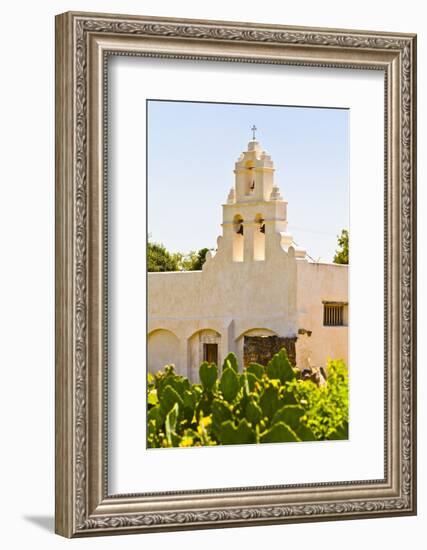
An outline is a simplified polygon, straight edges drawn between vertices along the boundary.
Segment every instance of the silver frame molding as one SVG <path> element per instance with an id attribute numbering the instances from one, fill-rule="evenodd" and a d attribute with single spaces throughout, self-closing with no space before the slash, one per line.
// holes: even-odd
<path id="1" fill-rule="evenodd" d="M 56 510 L 56 533 L 68 537 L 209 528 L 406 515 L 416 514 L 416 85 L 416 35 L 410 34 L 306 28 L 217 21 L 204 21 L 70 12 L 56 16 Z M 220 61 L 381 70 L 385 75 L 385 278 L 386 282 L 385 335 L 385 479 L 348 482 L 121 495 L 109 495 L 107 486 L 106 303 L 106 185 L 107 61 L 109 55 L 131 55 Z"/>

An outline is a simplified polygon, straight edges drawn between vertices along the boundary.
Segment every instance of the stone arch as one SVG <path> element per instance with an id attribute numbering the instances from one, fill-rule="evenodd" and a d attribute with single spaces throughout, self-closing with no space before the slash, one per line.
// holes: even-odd
<path id="1" fill-rule="evenodd" d="M 233 261 L 240 262 L 244 261 L 244 222 L 243 218 L 240 214 L 236 214 L 233 219 Z"/>
<path id="2" fill-rule="evenodd" d="M 250 327 L 252 328 L 248 328 L 243 331 L 235 338 L 236 342 L 238 341 L 246 335 L 247 336 L 277 336 L 277 332 L 272 329 L 271 329 L 264 327 Z"/>
<path id="3" fill-rule="evenodd" d="M 187 350 L 188 364 L 187 366 L 189 379 L 194 382 L 198 380 L 199 365 L 206 360 L 220 365 L 222 360 L 221 353 L 221 335 L 217 330 L 210 328 L 204 328 L 196 331 L 188 338 L 188 352 Z"/>
<path id="4" fill-rule="evenodd" d="M 257 213 L 254 219 L 254 224 L 253 247 L 253 257 L 255 261 L 265 261 L 265 221 L 264 217 L 261 213 Z"/>
<path id="5" fill-rule="evenodd" d="M 247 328 L 243 331 L 236 337 L 235 342 L 236 355 L 238 359 L 239 366 L 243 366 L 245 363 L 245 349 L 244 351 L 245 343 L 245 337 L 262 337 L 266 338 L 271 337 L 277 337 L 277 332 L 271 329 L 264 327 L 257 326 L 259 327 L 253 327 Z"/>
<path id="6" fill-rule="evenodd" d="M 174 364 L 177 372 L 181 371 L 180 344 L 179 339 L 174 332 L 168 329 L 158 328 L 148 333 L 147 344 L 148 372 L 155 373 L 160 370 L 166 365 L 170 364 Z"/>

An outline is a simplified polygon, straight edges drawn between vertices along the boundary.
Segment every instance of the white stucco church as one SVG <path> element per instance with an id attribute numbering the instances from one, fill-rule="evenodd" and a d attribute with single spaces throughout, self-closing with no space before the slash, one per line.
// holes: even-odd
<path id="1" fill-rule="evenodd" d="M 275 168 L 271 158 L 254 136 L 235 164 L 235 182 L 222 209 L 223 213 L 222 236 L 218 237 L 217 253 L 209 253 L 201 271 L 148 273 L 148 370 L 154 372 L 173 362 L 178 372 L 197 382 L 199 365 L 204 360 L 220 363 L 231 350 L 238 356 L 240 367 L 252 360 L 265 361 L 284 344 L 293 362 L 300 368 L 324 366 L 329 358 L 348 360 L 348 266 L 314 262 L 307 255 L 305 250 L 296 246 L 288 229 L 287 205 L 274 179 Z"/>

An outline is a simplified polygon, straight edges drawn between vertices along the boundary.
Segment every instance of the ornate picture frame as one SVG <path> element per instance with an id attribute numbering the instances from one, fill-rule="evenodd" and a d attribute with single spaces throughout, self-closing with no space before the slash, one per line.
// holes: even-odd
<path id="1" fill-rule="evenodd" d="M 56 533 L 68 537 L 226 527 L 408 515 L 416 514 L 416 36 L 411 34 L 306 28 L 231 22 L 187 20 L 70 12 L 56 16 L 56 510 Z M 142 494 L 113 495 L 108 493 L 107 396 L 106 279 L 107 249 L 106 244 L 107 60 L 110 55 L 196 59 L 208 62 L 221 61 L 380 70 L 385 74 L 384 120 L 385 204 L 385 269 L 386 285 L 385 336 L 385 421 L 384 479 L 338 482 Z"/>

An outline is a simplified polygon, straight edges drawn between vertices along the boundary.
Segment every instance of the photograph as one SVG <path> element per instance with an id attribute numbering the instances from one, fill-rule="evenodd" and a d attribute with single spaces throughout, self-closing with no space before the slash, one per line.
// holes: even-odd
<path id="1" fill-rule="evenodd" d="M 409 11 L 399 14 L 383 4 L 358 30 L 356 8 L 341 18 L 315 4 L 298 19 L 261 6 L 241 22 L 243 4 L 232 13 L 196 11 L 200 18 L 175 7 L 145 14 L 67 11 L 55 16 L 55 333 L 55 462 L 55 533 L 68 538 L 150 533 L 178 540 L 172 532 L 196 530 L 261 527 L 264 542 L 268 526 L 287 528 L 287 540 L 300 541 L 300 528 L 318 545 L 320 532 L 334 521 L 351 531 L 351 520 L 398 517 L 405 529 L 387 527 L 385 544 L 405 547 L 405 533 L 422 533 L 417 515 L 417 131 L 417 18 Z M 385 536 L 383 530 L 367 531 L 366 541 Z M 38 201 L 43 194 L 30 176 L 31 189 Z M 360 545 L 359 530 L 353 529 L 349 542 Z M 46 166 L 41 153 L 29 167 Z M 52 96 L 42 94 L 52 118 Z M 34 209 L 35 201 L 10 201 Z"/>
<path id="2" fill-rule="evenodd" d="M 349 420 L 349 193 L 349 109 L 314 106 L 243 104 L 147 99 L 146 104 L 147 128 L 147 235 L 146 245 L 147 289 L 147 448 L 191 447 L 340 440 L 348 440 L 351 427 Z"/>

